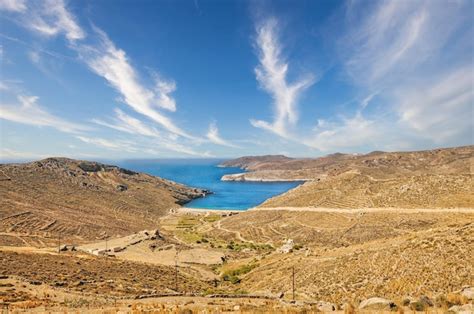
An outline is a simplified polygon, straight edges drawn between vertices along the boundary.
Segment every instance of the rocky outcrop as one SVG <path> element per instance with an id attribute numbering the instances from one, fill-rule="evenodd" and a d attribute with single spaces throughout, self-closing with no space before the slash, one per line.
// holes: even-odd
<path id="1" fill-rule="evenodd" d="M 447 313 L 466 314 L 470 314 L 474 313 L 474 305 L 472 304 L 467 304 L 463 305 L 459 305 L 453 306 L 449 308 Z"/>
<path id="2" fill-rule="evenodd" d="M 376 311 L 393 310 L 397 308 L 397 306 L 393 301 L 386 299 L 378 297 L 374 297 L 365 300 L 360 303 L 359 308 L 359 309 Z"/>
<path id="3" fill-rule="evenodd" d="M 469 300 L 474 300 L 474 287 L 466 287 L 461 290 L 461 295 L 465 297 Z"/>

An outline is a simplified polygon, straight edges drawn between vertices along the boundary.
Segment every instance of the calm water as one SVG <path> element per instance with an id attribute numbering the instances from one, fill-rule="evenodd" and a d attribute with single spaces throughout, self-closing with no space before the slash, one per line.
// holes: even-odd
<path id="1" fill-rule="evenodd" d="M 201 160 L 203 159 L 167 160 L 132 160 L 117 162 L 115 163 L 125 168 L 158 176 L 191 186 L 208 189 L 215 193 L 202 198 L 194 200 L 187 204 L 186 207 L 197 208 L 220 209 L 230 209 L 243 210 L 257 205 L 269 198 L 282 193 L 296 186 L 301 183 L 295 182 L 259 183 L 253 182 L 224 182 L 219 179 L 224 175 L 243 172 L 243 170 L 236 168 L 220 168 L 216 166 L 223 160 Z"/>

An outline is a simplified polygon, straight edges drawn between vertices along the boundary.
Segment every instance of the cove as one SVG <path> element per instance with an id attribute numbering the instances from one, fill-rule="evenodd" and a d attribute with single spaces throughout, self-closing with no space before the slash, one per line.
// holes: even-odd
<path id="1" fill-rule="evenodd" d="M 285 192 L 301 184 L 301 182 L 229 182 L 220 180 L 223 175 L 244 172 L 239 168 L 222 168 L 217 165 L 223 161 L 222 159 L 156 159 L 152 160 L 128 160 L 115 162 L 121 167 L 132 170 L 146 173 L 167 179 L 190 186 L 207 189 L 214 193 L 202 198 L 196 199 L 185 205 L 185 207 L 194 208 L 219 209 L 244 210 L 259 205 L 267 199 L 274 196 Z"/>

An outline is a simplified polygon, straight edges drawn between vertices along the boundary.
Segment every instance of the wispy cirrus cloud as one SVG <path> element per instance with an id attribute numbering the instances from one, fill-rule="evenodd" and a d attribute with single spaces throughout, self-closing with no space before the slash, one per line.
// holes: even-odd
<path id="1" fill-rule="evenodd" d="M 416 85 L 416 90 L 412 86 L 400 87 L 395 96 L 397 100 L 397 106 L 394 108 L 399 115 L 399 121 L 400 125 L 411 128 L 424 137 L 430 139 L 435 143 L 442 143 L 446 141 L 461 137 L 467 138 L 472 137 L 472 133 L 474 94 L 474 68 L 468 66 L 457 68 L 447 73 L 443 73 L 434 79 L 426 79 L 422 82 Z"/>
<path id="2" fill-rule="evenodd" d="M 121 110 L 117 108 L 115 110 L 116 117 L 111 122 L 107 122 L 99 119 L 93 119 L 92 122 L 104 126 L 117 130 L 131 134 L 135 134 L 153 137 L 161 137 L 161 133 L 156 129 L 146 124 L 140 120 L 128 115 Z"/>
<path id="3" fill-rule="evenodd" d="M 18 103 L 14 104 L 10 104 L 0 103 L 0 118 L 11 121 L 24 124 L 42 127 L 51 127 L 63 132 L 72 133 L 80 133 L 91 129 L 90 127 L 69 121 L 52 114 L 38 104 L 38 97 L 34 96 L 18 95 L 17 97 Z"/>
<path id="4" fill-rule="evenodd" d="M 44 0 L 46 1 L 36 2 L 30 1 L 27 6 L 25 1 L 22 1 L 24 9 L 16 11 L 24 13 L 22 17 L 21 23 L 33 31 L 41 35 L 49 37 L 64 34 L 68 40 L 73 41 L 83 39 L 86 35 L 82 28 L 79 25 L 75 18 L 66 8 L 66 6 L 63 0 Z"/>
<path id="5" fill-rule="evenodd" d="M 0 9 L 3 10 L 17 12 L 22 12 L 26 10 L 27 8 L 24 0 L 0 0 Z"/>
<path id="6" fill-rule="evenodd" d="M 316 81 L 312 75 L 308 75 L 292 83 L 288 83 L 288 64 L 282 54 L 282 48 L 278 38 L 278 21 L 274 18 L 270 18 L 258 23 L 256 31 L 257 33 L 256 44 L 258 52 L 259 64 L 255 69 L 256 78 L 263 89 L 269 93 L 273 99 L 274 118 L 273 122 L 252 119 L 251 124 L 256 127 L 265 129 L 285 138 L 289 136 L 288 126 L 296 123 L 298 119 L 297 105 L 298 99 L 304 91 Z"/>
<path id="7" fill-rule="evenodd" d="M 401 149 L 427 147 L 443 145 L 464 145 L 472 143 L 472 113 L 474 77 L 474 70 L 472 66 L 472 49 L 473 23 L 469 13 L 473 6 L 467 1 L 446 2 L 435 0 L 433 1 L 382 1 L 372 3 L 370 7 L 354 2 L 348 8 L 345 33 L 340 39 L 341 62 L 353 85 L 366 95 L 353 115 L 342 114 L 343 117 L 321 122 L 314 128 L 312 136 L 304 142 L 308 145 L 323 151 L 357 149 L 362 147 L 376 149 Z M 376 96 L 378 101 L 378 110 L 374 112 L 363 112 Z"/>
<path id="8" fill-rule="evenodd" d="M 164 134 L 146 122 L 131 116 L 119 109 L 115 109 L 115 116 L 112 120 L 92 119 L 94 123 L 123 132 L 134 135 L 143 135 L 154 139 L 154 145 L 160 145 L 165 149 L 196 156 L 211 156 L 208 152 L 202 153 L 176 142 L 180 137 L 192 142 L 188 144 L 199 145 L 204 140 L 190 134 L 176 125 L 172 119 L 164 115 L 159 109 L 174 112 L 178 109 L 172 93 L 176 90 L 176 83 L 155 71 L 151 71 L 151 78 L 155 84 L 148 85 L 143 83 L 137 70 L 135 69 L 125 51 L 117 47 L 104 31 L 93 25 L 89 34 L 82 28 L 73 14 L 68 11 L 64 2 L 60 0 L 49 0 L 43 4 L 28 2 L 25 10 L 20 13 L 26 27 L 34 32 L 44 36 L 53 36 L 64 34 L 69 43 L 69 47 L 79 55 L 79 59 L 88 66 L 91 71 L 101 77 L 121 95 L 121 101 L 138 113 L 158 124 L 165 130 Z M 121 146 L 117 142 L 95 137 L 81 136 L 80 141 L 102 147 L 112 149 Z M 35 51 L 30 53 L 30 59 L 35 64 L 39 64 L 41 56 Z M 51 10 L 46 11 L 46 5 L 50 6 Z"/>
<path id="9" fill-rule="evenodd" d="M 212 122 L 209 126 L 208 132 L 207 135 L 208 140 L 213 143 L 218 145 L 230 147 L 235 148 L 240 148 L 240 147 L 224 139 L 219 135 L 219 131 L 216 123 Z"/>
<path id="10" fill-rule="evenodd" d="M 158 96 L 152 90 L 147 88 L 140 83 L 138 75 L 136 71 L 131 65 L 125 52 L 117 47 L 113 43 L 104 32 L 95 27 L 94 29 L 99 41 L 97 45 L 75 45 L 73 46 L 79 53 L 82 59 L 89 67 L 93 72 L 102 77 L 115 89 L 123 96 L 123 101 L 137 112 L 145 116 L 158 123 L 168 131 L 186 138 L 195 138 L 176 125 L 172 120 L 164 115 L 154 108 L 155 105 L 170 110 L 175 110 L 175 103 L 169 95 L 175 88 L 173 84 L 159 79 L 157 79 Z"/>
<path id="11" fill-rule="evenodd" d="M 137 146 L 137 142 L 129 144 L 138 147 L 139 151 L 151 153 L 157 151 L 149 147 L 156 147 L 175 152 L 182 153 L 192 156 L 205 157 L 212 157 L 212 153 L 198 151 L 192 148 L 191 142 L 184 145 L 177 142 L 177 138 L 172 134 L 165 135 L 147 124 L 125 113 L 119 109 L 115 109 L 116 117 L 110 121 L 105 121 L 98 119 L 93 119 L 92 122 L 96 123 L 96 124 L 134 135 L 142 136 L 138 141 L 147 143 Z M 89 141 L 89 142 L 103 147 L 107 147 L 98 142 Z M 146 141 L 143 137 L 149 138 Z"/>
<path id="12" fill-rule="evenodd" d="M 111 150 L 116 150 L 125 151 L 133 153 L 137 152 L 138 150 L 130 141 L 110 140 L 102 138 L 97 137 L 81 136 L 76 136 L 76 138 L 85 143 L 91 144 L 104 148 Z"/>

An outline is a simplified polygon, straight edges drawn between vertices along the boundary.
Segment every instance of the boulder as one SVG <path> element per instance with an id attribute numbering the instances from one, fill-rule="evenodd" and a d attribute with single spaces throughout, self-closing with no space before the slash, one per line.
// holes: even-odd
<path id="1" fill-rule="evenodd" d="M 461 295 L 465 297 L 469 300 L 474 300 L 474 287 L 467 287 L 461 290 Z"/>
<path id="2" fill-rule="evenodd" d="M 421 302 L 428 306 L 432 307 L 433 305 L 434 307 L 434 304 L 432 300 L 428 297 L 426 295 L 422 295 L 419 299 L 419 302 Z"/>
<path id="3" fill-rule="evenodd" d="M 116 186 L 116 190 L 120 192 L 126 191 L 128 188 L 128 186 L 123 184 L 120 184 Z"/>
<path id="4" fill-rule="evenodd" d="M 337 309 L 337 305 L 334 304 L 329 302 L 322 301 L 318 301 L 316 304 L 316 307 L 319 311 L 324 312 L 329 312 L 334 311 Z"/>
<path id="5" fill-rule="evenodd" d="M 393 310 L 397 308 L 396 304 L 393 301 L 386 299 L 378 297 L 374 297 L 365 300 L 360 303 L 359 308 L 359 309 L 370 310 Z"/>
<path id="6" fill-rule="evenodd" d="M 449 308 L 447 313 L 467 314 L 471 314 L 474 313 L 474 305 L 472 304 L 466 304 L 461 306 L 459 305 L 453 306 Z"/>

